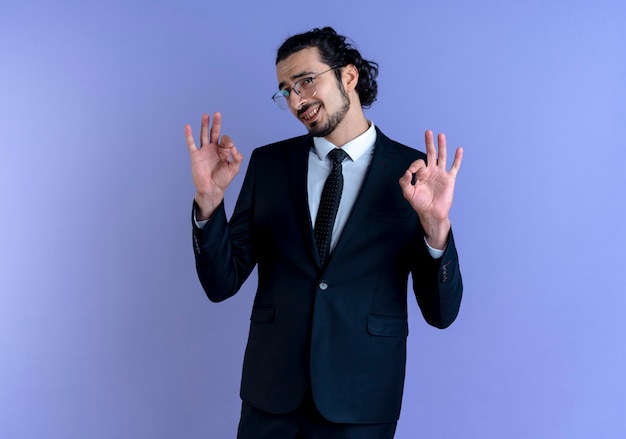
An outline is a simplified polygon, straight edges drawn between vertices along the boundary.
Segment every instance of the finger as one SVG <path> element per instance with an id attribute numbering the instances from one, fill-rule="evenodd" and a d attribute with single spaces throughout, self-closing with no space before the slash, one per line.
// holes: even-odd
<path id="1" fill-rule="evenodd" d="M 236 145 L 232 145 L 232 150 L 231 148 L 232 156 L 231 165 L 232 165 L 235 172 L 239 172 L 239 169 L 241 164 L 243 160 L 243 155 L 239 152 L 235 146 Z"/>
<path id="2" fill-rule="evenodd" d="M 420 171 L 421 169 L 426 168 L 426 162 L 422 159 L 418 159 L 411 163 L 411 164 L 408 169 L 412 174 L 414 174 Z"/>
<path id="3" fill-rule="evenodd" d="M 186 124 L 184 128 L 186 142 L 190 153 L 191 153 L 197 150 L 197 148 L 194 141 L 192 133 L 192 129 L 190 125 Z"/>
<path id="4" fill-rule="evenodd" d="M 462 147 L 458 147 L 456 150 L 454 159 L 450 170 L 450 174 L 455 177 L 456 177 L 460 168 L 463 156 L 463 152 L 464 152 Z"/>
<path id="5" fill-rule="evenodd" d="M 413 178 L 414 174 L 409 170 L 407 170 L 404 174 L 399 180 L 399 183 L 404 196 L 406 197 L 410 197 L 411 192 L 413 189 Z"/>
<path id="6" fill-rule="evenodd" d="M 227 135 L 223 135 L 218 146 L 223 151 L 219 154 L 226 159 L 229 160 L 230 164 L 235 166 L 238 172 L 239 166 L 243 159 L 243 155 L 239 152 L 233 142 L 231 137 Z"/>
<path id="7" fill-rule="evenodd" d="M 413 173 L 409 170 L 407 169 L 403 175 L 399 180 L 400 185 L 403 187 L 410 185 L 413 177 Z"/>
<path id="8" fill-rule="evenodd" d="M 439 133 L 438 138 L 438 160 L 437 164 L 443 167 L 444 171 L 446 169 L 447 153 L 446 141 L 446 137 L 444 133 Z"/>
<path id="9" fill-rule="evenodd" d="M 223 135 L 219 142 L 217 146 L 218 146 L 217 152 L 222 159 L 230 162 L 232 160 L 231 155 L 232 151 L 231 151 L 234 146 L 232 139 L 227 135 Z"/>
<path id="10" fill-rule="evenodd" d="M 210 142 L 213 143 L 218 143 L 219 135 L 220 137 L 221 123 L 221 113 L 217 112 L 213 114 L 213 122 L 211 126 L 210 138 Z"/>
<path id="11" fill-rule="evenodd" d="M 208 139 L 208 135 L 209 117 L 206 113 L 202 115 L 201 124 L 200 139 L 201 147 L 208 144 L 209 143 Z"/>
<path id="12" fill-rule="evenodd" d="M 225 134 L 226 135 L 223 135 L 220 141 L 218 146 L 221 148 L 229 149 L 233 147 L 234 147 L 234 142 L 233 142 L 231 137 Z"/>
<path id="13" fill-rule="evenodd" d="M 418 159 L 412 163 L 399 180 L 401 187 L 405 188 L 415 185 L 418 176 L 422 171 L 426 169 L 426 165 L 423 159 Z"/>
<path id="14" fill-rule="evenodd" d="M 433 132 L 430 130 L 425 131 L 425 140 L 427 160 L 428 165 L 436 166 L 437 162 L 436 149 L 435 149 Z"/>

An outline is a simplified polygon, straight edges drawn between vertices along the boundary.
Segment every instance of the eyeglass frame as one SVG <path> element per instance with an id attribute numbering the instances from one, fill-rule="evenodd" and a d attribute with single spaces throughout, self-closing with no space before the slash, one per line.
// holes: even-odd
<path id="1" fill-rule="evenodd" d="M 316 78 L 326 73 L 341 67 L 342 66 L 333 66 L 327 70 L 317 74 L 310 76 L 304 77 L 299 79 L 289 86 L 279 90 L 272 95 L 272 99 L 277 106 L 282 110 L 286 110 L 289 106 L 287 101 L 293 90 L 298 96 L 303 97 L 301 91 L 297 90 L 301 88 L 303 81 L 311 81 L 310 83 L 313 87 L 314 92 L 310 97 L 315 96 L 317 92 L 314 81 Z M 279 102 L 285 102 L 286 106 L 283 107 Z"/>

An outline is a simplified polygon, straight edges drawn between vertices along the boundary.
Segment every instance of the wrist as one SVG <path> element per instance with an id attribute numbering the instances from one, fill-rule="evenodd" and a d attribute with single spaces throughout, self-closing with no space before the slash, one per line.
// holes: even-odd
<path id="1" fill-rule="evenodd" d="M 446 247 L 451 226 L 449 219 L 447 217 L 445 220 L 435 221 L 422 221 L 422 224 L 426 241 L 428 245 L 434 249 L 442 250 Z"/>
<path id="2" fill-rule="evenodd" d="M 222 201 L 221 197 L 218 201 L 215 197 L 213 197 L 196 193 L 194 200 L 196 204 L 196 221 L 204 221 L 209 219 Z"/>

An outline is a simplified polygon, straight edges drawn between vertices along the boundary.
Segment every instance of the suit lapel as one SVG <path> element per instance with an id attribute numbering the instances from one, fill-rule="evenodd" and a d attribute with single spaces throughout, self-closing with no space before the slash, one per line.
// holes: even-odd
<path id="1" fill-rule="evenodd" d="M 307 182 L 309 153 L 312 146 L 312 138 L 309 136 L 302 136 L 296 140 L 295 144 L 289 149 L 288 164 L 289 179 L 291 184 L 291 195 L 293 204 L 298 222 L 298 226 L 313 259 L 319 264 L 319 258 L 316 249 L 308 202 L 308 195 Z"/>
<path id="2" fill-rule="evenodd" d="M 330 257 L 331 261 L 334 254 L 340 253 L 342 248 L 349 242 L 351 237 L 359 228 L 363 222 L 378 194 L 390 176 L 396 156 L 392 143 L 382 132 L 377 129 L 377 136 L 374 154 L 362 187 L 342 233 L 335 248 Z M 308 202 L 308 195 L 307 182 L 309 153 L 312 146 L 312 140 L 310 136 L 302 136 L 296 140 L 289 150 L 288 157 L 288 170 L 291 189 L 291 197 L 299 227 L 305 243 L 308 247 L 312 258 L 319 266 L 319 258 L 316 247 Z"/>
<path id="3" fill-rule="evenodd" d="M 390 176 L 390 172 L 396 157 L 391 141 L 382 132 L 377 129 L 377 135 L 375 148 L 371 163 L 361 189 L 342 233 L 332 254 L 340 253 L 343 247 L 349 242 L 351 237 L 358 229 L 363 222 L 378 194 Z"/>

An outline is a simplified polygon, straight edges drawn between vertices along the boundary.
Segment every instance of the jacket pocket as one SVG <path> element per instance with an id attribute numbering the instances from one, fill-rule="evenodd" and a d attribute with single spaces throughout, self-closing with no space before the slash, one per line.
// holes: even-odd
<path id="1" fill-rule="evenodd" d="M 367 320 L 367 330 L 369 334 L 377 336 L 390 337 L 408 337 L 408 322 L 406 318 L 390 317 L 386 316 L 368 315 Z"/>
<path id="2" fill-rule="evenodd" d="M 274 319 L 275 312 L 275 308 L 273 305 L 259 304 L 255 304 L 254 303 L 250 320 L 255 323 L 271 323 Z"/>

